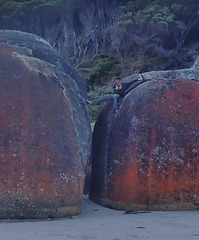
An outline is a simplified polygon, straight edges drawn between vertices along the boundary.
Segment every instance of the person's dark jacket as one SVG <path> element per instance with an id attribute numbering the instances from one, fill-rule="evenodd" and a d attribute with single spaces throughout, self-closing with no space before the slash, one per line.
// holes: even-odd
<path id="1" fill-rule="evenodd" d="M 114 84 L 113 88 L 114 90 L 114 94 L 119 94 L 120 96 L 124 96 L 125 94 L 125 90 L 129 87 L 131 83 L 123 83 L 119 84 Z"/>
<path id="2" fill-rule="evenodd" d="M 123 83 L 123 82 L 120 84 L 114 84 L 113 88 L 114 90 L 114 94 L 118 94 L 122 97 L 123 97 L 130 91 L 135 88 L 142 83 L 146 81 L 142 80 L 139 80 L 137 79 L 135 80 L 131 80 L 133 81 Z"/>

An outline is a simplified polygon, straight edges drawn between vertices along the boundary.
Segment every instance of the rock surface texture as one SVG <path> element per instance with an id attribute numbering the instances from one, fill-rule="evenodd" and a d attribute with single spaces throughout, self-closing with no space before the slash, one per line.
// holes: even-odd
<path id="1" fill-rule="evenodd" d="M 144 82 L 128 93 L 122 101 L 119 111 L 114 115 L 112 111 L 111 104 L 107 105 L 101 113 L 99 117 L 94 130 L 92 156 L 93 154 L 93 164 L 92 183 L 90 197 L 93 200 L 105 206 L 117 209 L 136 210 L 195 210 L 199 209 L 199 81 L 195 80 L 175 79 L 157 79 Z M 142 77 L 151 76 L 152 73 L 145 73 Z"/>
<path id="2" fill-rule="evenodd" d="M 42 39 L 34 35 L 15 31 L 0 31 L 0 152 L 0 218 L 37 218 L 60 217 L 79 214 L 81 210 L 81 204 L 84 181 L 84 169 L 86 165 L 90 150 L 90 142 L 91 136 L 90 123 L 84 98 L 85 94 L 83 85 L 79 76 L 59 55 L 49 44 Z"/>

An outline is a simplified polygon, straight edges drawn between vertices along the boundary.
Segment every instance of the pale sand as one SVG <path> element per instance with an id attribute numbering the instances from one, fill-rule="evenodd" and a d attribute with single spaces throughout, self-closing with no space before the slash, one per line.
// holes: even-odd
<path id="1" fill-rule="evenodd" d="M 199 212 L 175 212 L 166 212 L 160 211 L 148 213 L 130 214 L 125 214 L 121 211 L 112 210 L 100 206 L 92 202 L 85 197 L 82 208 L 82 212 L 79 216 L 75 216 L 71 218 L 41 221 L 0 221 L 0 240 L 93 240 L 127 240 L 138 239 L 161 240 L 199 240 Z"/>

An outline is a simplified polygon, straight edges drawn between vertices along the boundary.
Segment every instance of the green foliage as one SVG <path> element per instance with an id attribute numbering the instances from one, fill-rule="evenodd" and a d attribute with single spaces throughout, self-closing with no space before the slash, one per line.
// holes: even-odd
<path id="1" fill-rule="evenodd" d="M 96 63 L 93 59 L 89 59 L 85 61 L 81 64 L 80 69 L 89 69 L 89 70 L 94 67 L 95 67 Z"/>
<path id="2" fill-rule="evenodd" d="M 134 7 L 134 8 L 136 11 L 145 9 L 147 6 L 151 4 L 152 1 L 153 3 L 153 0 L 137 0 L 136 2 L 135 0 Z"/>
<path id="3" fill-rule="evenodd" d="M 169 65 L 169 63 L 168 59 L 161 55 L 159 55 L 149 58 L 145 59 L 141 61 L 135 66 L 134 71 L 137 72 L 141 73 L 144 72 L 150 71 L 159 70 L 163 69 Z"/>
<path id="4" fill-rule="evenodd" d="M 186 22 L 197 17 L 199 8 L 199 4 L 198 0 L 188 0 L 190 1 L 184 0 L 168 0 L 164 1 L 160 0 L 157 0 L 153 2 L 152 5 L 157 6 L 164 7 L 168 7 L 175 16 L 175 21 L 177 20 L 181 21 Z"/>
<path id="5" fill-rule="evenodd" d="M 183 9 L 181 8 L 183 8 L 182 4 L 172 4 L 171 7 L 172 11 L 179 14 Z"/>
<path id="6" fill-rule="evenodd" d="M 125 25 L 123 26 L 133 24 L 134 10 L 133 12 L 134 6 L 134 5 L 131 1 L 127 3 L 128 4 L 124 6 L 124 5 L 119 6 L 119 13 L 117 19 L 117 23 L 120 25 Z"/>
<path id="7" fill-rule="evenodd" d="M 16 17 L 22 14 L 34 11 L 35 10 L 41 9 L 49 7 L 55 7 L 53 8 L 59 7 L 63 0 L 49 0 L 51 1 L 44 0 L 40 0 L 18 1 L 11 0 L 5 1 L 7 0 L 2 0 L 1 2 L 0 15 L 9 17 L 16 16 Z"/>
<path id="8" fill-rule="evenodd" d="M 135 15 L 135 24 L 143 31 L 139 31 L 139 35 L 145 36 L 146 39 L 150 37 L 150 41 L 154 40 L 154 42 L 161 42 L 161 46 L 166 49 L 173 49 L 174 55 L 181 49 L 187 38 L 188 34 L 193 27 L 199 22 L 199 17 L 198 13 L 199 9 L 199 4 L 198 0 L 189 0 L 191 1 L 183 0 L 164 0 L 166 1 L 158 0 L 154 0 L 146 7 L 142 9 L 137 11 Z"/>
<path id="9" fill-rule="evenodd" d="M 147 23 L 150 25 L 148 26 L 154 27 L 156 24 L 156 32 L 160 34 L 164 34 L 169 31 L 169 24 L 174 22 L 175 16 L 172 12 L 171 12 L 169 7 L 162 7 L 158 5 L 154 5 L 154 4 L 152 5 L 146 9 L 142 10 L 144 11 L 139 11 L 136 17 L 136 23 L 139 24 Z"/>
<path id="10" fill-rule="evenodd" d="M 86 84 L 88 92 L 88 98 L 89 100 L 93 100 L 103 95 L 108 94 L 113 92 L 112 86 L 110 86 L 110 80 L 117 76 L 121 74 L 121 68 L 119 64 L 118 63 L 118 59 L 113 56 L 104 52 L 100 54 L 94 59 L 92 61 L 91 59 L 86 61 L 80 66 L 79 71 L 82 77 L 86 79 Z M 98 114 L 102 109 L 104 107 L 105 103 L 103 103 L 99 105 L 88 105 L 89 109 L 89 113 L 91 120 L 93 123 L 96 121 Z"/>
<path id="11" fill-rule="evenodd" d="M 118 24 L 121 25 L 128 25 L 133 24 L 133 13 L 132 12 L 128 12 L 120 16 L 120 18 L 118 20 Z"/>
<path id="12" fill-rule="evenodd" d="M 108 94 L 113 92 L 112 87 L 108 86 L 101 86 L 103 87 L 98 86 L 94 86 L 92 90 L 88 92 L 88 98 L 89 100 L 93 100 L 103 95 Z M 90 104 L 88 105 L 89 113 L 91 120 L 92 123 L 96 122 L 99 112 L 101 111 L 105 104 L 106 103 L 103 103 L 99 105 L 90 105 Z"/>
<path id="13" fill-rule="evenodd" d="M 109 79 L 110 76 L 114 75 L 115 72 L 118 71 L 118 66 L 119 62 L 118 59 L 113 56 L 109 54 L 103 53 L 102 53 L 98 56 L 96 64 L 91 70 L 86 80 L 86 84 L 88 87 L 92 85 L 101 85 L 101 86 L 107 83 Z"/>
<path id="14" fill-rule="evenodd" d="M 143 72 L 168 68 L 171 64 L 169 57 L 172 59 L 176 57 L 176 55 L 171 55 L 176 53 L 176 50 L 181 48 L 187 36 L 185 33 L 190 30 L 191 23 L 198 19 L 199 1 L 193 0 L 188 1 L 184 0 L 136 0 L 134 1 L 127 1 L 118 7 L 115 24 L 109 28 L 113 31 L 108 33 L 110 33 L 112 46 L 114 46 L 117 51 L 118 56 L 123 58 L 123 67 L 133 70 L 131 72 L 127 70 L 128 74 L 135 72 Z M 107 70 L 110 69 L 110 65 L 105 61 L 99 60 L 98 64 L 88 73 L 87 84 L 92 90 L 91 86 L 102 85 L 106 83 L 107 79 Z M 101 106 L 93 106 L 90 110 L 93 120 L 101 107 Z M 129 61 L 130 58 L 135 60 L 130 65 Z M 159 50 L 161 50 L 161 55 L 159 51 Z"/>

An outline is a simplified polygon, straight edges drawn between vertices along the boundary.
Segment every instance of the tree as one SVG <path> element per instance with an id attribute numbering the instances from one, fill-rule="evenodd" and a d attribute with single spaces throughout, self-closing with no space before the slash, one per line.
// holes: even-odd
<path id="1" fill-rule="evenodd" d="M 157 34 L 159 38 L 161 38 L 166 47 L 169 39 L 172 43 L 174 38 L 175 41 L 175 55 L 183 45 L 186 39 L 191 28 L 196 25 L 199 21 L 199 17 L 198 13 L 199 9 L 199 2 L 196 0 L 192 0 L 188 1 L 184 0 L 177 0 L 173 1 L 169 0 L 164 1 L 156 0 L 151 3 L 149 7 L 141 11 L 138 11 L 137 15 L 142 14 L 142 19 L 147 22 L 150 29 L 154 29 Z M 165 39 L 167 41 L 164 41 L 164 37 Z"/>

